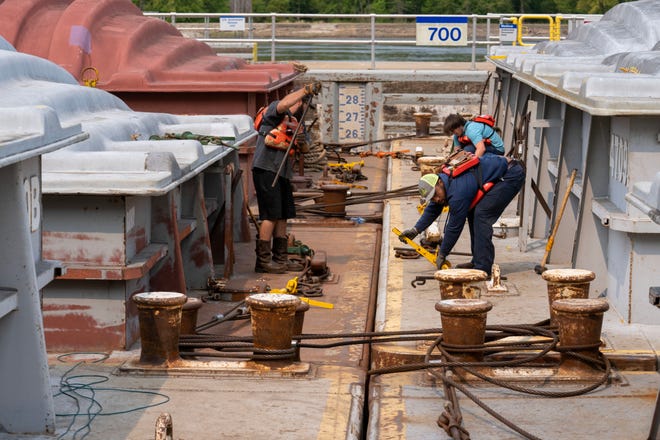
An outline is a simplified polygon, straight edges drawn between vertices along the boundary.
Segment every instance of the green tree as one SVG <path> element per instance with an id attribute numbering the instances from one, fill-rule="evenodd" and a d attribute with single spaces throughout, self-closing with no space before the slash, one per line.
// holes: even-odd
<path id="1" fill-rule="evenodd" d="M 252 0 L 252 11 L 260 13 L 289 13 L 356 14 L 365 13 L 388 14 L 417 14 L 462 15 L 497 13 L 551 14 L 558 13 L 570 14 L 575 13 L 603 14 L 617 4 L 627 0 L 429 0 L 267 0 Z M 143 11 L 174 12 L 220 12 L 229 11 L 230 0 L 132 0 Z"/>
<path id="2" fill-rule="evenodd" d="M 132 0 L 142 11 L 171 12 L 198 12 L 203 11 L 206 6 L 204 0 Z"/>
<path id="3" fill-rule="evenodd" d="M 575 0 L 555 0 L 556 8 L 556 10 L 561 11 L 561 13 L 568 14 L 576 13 L 575 8 L 576 3 Z"/>
<path id="4" fill-rule="evenodd" d="M 580 13 L 595 14 L 603 14 L 617 4 L 623 1 L 611 0 L 578 0 L 576 6 L 576 12 Z"/>
<path id="5" fill-rule="evenodd" d="M 389 10 L 388 0 L 376 0 L 371 2 L 370 11 L 370 13 L 379 14 L 387 14 Z"/>

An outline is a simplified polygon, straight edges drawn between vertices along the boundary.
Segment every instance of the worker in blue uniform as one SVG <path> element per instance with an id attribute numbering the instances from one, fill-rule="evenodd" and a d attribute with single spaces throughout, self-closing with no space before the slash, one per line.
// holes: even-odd
<path id="1" fill-rule="evenodd" d="M 492 241 L 493 225 L 523 186 L 525 178 L 524 168 L 519 161 L 507 157 L 490 154 L 486 154 L 481 157 L 477 166 L 457 176 L 451 177 L 445 173 L 424 175 L 419 182 L 420 195 L 427 204 L 421 216 L 413 227 L 402 232 L 400 239 L 404 236 L 412 240 L 422 231 L 429 227 L 441 213 L 444 206 L 449 205 L 449 216 L 445 225 L 444 236 L 436 260 L 436 267 L 440 269 L 459 238 L 467 219 L 470 227 L 472 254 L 472 261 L 464 266 L 484 271 L 490 276 L 495 256 L 494 246 Z M 491 188 L 479 197 L 479 193 L 487 186 Z M 492 181 L 492 186 L 486 184 Z"/>
<path id="2" fill-rule="evenodd" d="M 487 153 L 498 155 L 505 155 L 504 143 L 499 134 L 498 130 L 494 125 L 494 121 L 489 115 L 483 115 L 476 117 L 471 120 L 465 120 L 460 114 L 450 114 L 446 118 L 443 125 L 443 129 L 448 136 L 452 136 L 453 142 L 453 149 L 458 148 L 474 154 L 478 157 L 480 157 Z"/>

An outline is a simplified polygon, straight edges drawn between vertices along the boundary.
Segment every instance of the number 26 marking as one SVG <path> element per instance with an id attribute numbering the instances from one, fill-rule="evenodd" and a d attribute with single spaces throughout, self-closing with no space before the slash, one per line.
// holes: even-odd
<path id="1" fill-rule="evenodd" d="M 450 39 L 453 41 L 460 41 L 462 34 L 461 29 L 456 27 L 452 28 L 442 27 L 429 27 L 428 29 L 431 33 L 429 41 L 433 41 L 435 37 L 440 41 L 446 41 Z"/>

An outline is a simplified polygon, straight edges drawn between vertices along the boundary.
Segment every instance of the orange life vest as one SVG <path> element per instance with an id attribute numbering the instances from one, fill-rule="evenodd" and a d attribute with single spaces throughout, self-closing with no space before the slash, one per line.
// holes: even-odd
<path id="1" fill-rule="evenodd" d="M 492 128 L 492 132 L 487 138 L 483 139 L 485 145 L 491 145 L 491 141 L 490 138 L 495 131 L 494 129 L 495 123 L 495 118 L 491 115 L 486 114 L 482 115 L 479 115 L 472 118 L 469 122 L 477 122 L 482 123 Z M 457 137 L 458 142 L 462 145 L 469 145 L 473 142 L 465 135 Z"/>
<path id="2" fill-rule="evenodd" d="M 471 153 L 460 150 L 449 156 L 449 157 L 442 167 L 442 172 L 450 177 L 450 179 L 458 176 L 464 173 L 465 171 L 473 169 L 479 165 L 479 158 L 472 153 Z M 482 185 L 481 182 L 481 172 L 478 168 L 475 173 L 475 177 L 479 186 L 477 192 L 470 205 L 469 210 L 473 209 L 476 205 L 494 185 L 494 182 L 488 182 Z"/>

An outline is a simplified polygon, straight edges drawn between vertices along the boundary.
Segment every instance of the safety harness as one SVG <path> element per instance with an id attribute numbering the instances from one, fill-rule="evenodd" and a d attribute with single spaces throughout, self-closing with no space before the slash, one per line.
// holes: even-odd
<path id="1" fill-rule="evenodd" d="M 449 185 L 451 185 L 452 179 L 462 174 L 466 171 L 470 170 L 474 175 L 478 185 L 478 190 L 470 205 L 469 210 L 473 209 L 476 205 L 494 185 L 493 181 L 483 184 L 481 165 L 478 156 L 463 150 L 459 150 L 448 157 L 441 171 L 449 177 Z"/>
<path id="2" fill-rule="evenodd" d="M 490 139 L 495 132 L 494 126 L 495 124 L 495 120 L 492 115 L 485 114 L 483 115 L 476 116 L 466 123 L 478 122 L 490 127 L 491 131 L 490 135 L 484 138 L 483 139 L 485 145 L 491 145 L 492 143 Z M 473 144 L 469 137 L 464 134 L 458 137 L 458 142 L 462 145 L 468 145 Z"/>

